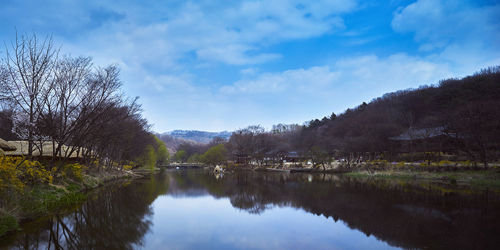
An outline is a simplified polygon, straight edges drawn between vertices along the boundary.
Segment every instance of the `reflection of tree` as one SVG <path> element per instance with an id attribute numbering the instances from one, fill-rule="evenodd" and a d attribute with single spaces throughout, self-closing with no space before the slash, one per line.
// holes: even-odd
<path id="1" fill-rule="evenodd" d="M 256 214 L 261 214 L 268 206 L 263 202 L 259 200 L 259 196 L 246 193 L 240 193 L 242 194 L 235 195 L 230 197 L 231 204 L 235 207 L 248 211 L 249 213 Z"/>
<path id="2" fill-rule="evenodd" d="M 149 180 L 137 181 L 127 185 L 113 186 L 106 187 L 90 197 L 80 208 L 65 216 L 57 216 L 44 223 L 48 224 L 37 232 L 26 232 L 18 237 L 15 246 L 19 248 L 34 249 L 132 249 L 142 245 L 142 239 L 151 227 L 151 221 L 152 211 L 150 205 L 158 195 L 167 191 L 169 185 L 160 175 Z"/>
<path id="3" fill-rule="evenodd" d="M 228 197 L 234 207 L 253 213 L 259 214 L 274 206 L 290 206 L 302 209 L 310 213 L 333 218 L 336 222 L 339 218 L 349 227 L 364 232 L 367 236 L 372 235 L 392 245 L 407 248 L 481 248 L 485 249 L 492 248 L 500 243 L 496 236 L 500 230 L 500 197 L 491 194 L 465 195 L 443 195 L 438 192 L 432 192 L 428 186 L 418 186 L 386 180 L 352 179 L 330 174 L 319 174 L 311 176 L 307 174 L 295 174 L 240 172 L 226 175 L 217 181 L 214 176 L 198 171 L 190 172 L 172 172 L 168 175 L 183 184 L 177 187 L 175 194 L 203 193 L 207 191 L 212 195 L 218 198 Z"/>
<path id="4" fill-rule="evenodd" d="M 428 186 L 414 186 L 389 180 L 353 179 L 327 174 L 292 174 L 245 172 L 227 174 L 218 180 L 211 174 L 201 171 L 173 171 L 147 180 L 135 181 L 124 187 L 113 186 L 105 188 L 96 195 L 91 197 L 81 208 L 68 215 L 38 222 L 47 224 L 33 226 L 34 232 L 27 231 L 15 239 L 15 246 L 19 248 L 36 249 L 57 248 L 72 249 L 100 248 L 113 249 L 128 249 L 140 246 L 141 241 L 151 225 L 152 212 L 149 205 L 160 194 L 179 196 L 197 196 L 209 194 L 217 198 L 228 198 L 233 206 L 251 213 L 259 214 L 275 206 L 289 206 L 302 209 L 307 212 L 341 221 L 351 228 L 359 230 L 367 235 L 372 235 L 392 245 L 407 248 L 474 248 L 485 249 L 494 248 L 500 244 L 500 240 L 497 236 L 500 230 L 500 197 L 496 194 L 489 193 L 474 195 L 444 195 L 430 190 Z"/>

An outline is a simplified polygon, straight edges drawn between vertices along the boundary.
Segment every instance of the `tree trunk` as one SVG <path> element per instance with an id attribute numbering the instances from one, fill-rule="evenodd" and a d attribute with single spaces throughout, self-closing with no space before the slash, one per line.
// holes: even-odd
<path id="1" fill-rule="evenodd" d="M 31 157 L 33 153 L 33 130 L 32 125 L 34 121 L 34 117 L 33 110 L 34 101 L 32 96 L 30 96 L 30 108 L 29 106 L 30 111 L 29 115 L 28 134 L 28 157 Z"/>

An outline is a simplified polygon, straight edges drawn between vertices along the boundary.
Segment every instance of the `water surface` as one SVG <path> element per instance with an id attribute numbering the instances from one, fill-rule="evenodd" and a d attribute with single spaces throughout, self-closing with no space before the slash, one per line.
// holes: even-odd
<path id="1" fill-rule="evenodd" d="M 47 249 L 267 249 L 389 249 L 393 248 L 494 249 L 500 244 L 500 197 L 492 192 L 441 192 L 448 187 L 435 188 L 430 186 L 386 180 L 353 179 L 335 175 L 321 174 L 297 174 L 242 172 L 216 176 L 203 170 L 183 170 L 179 171 L 166 171 L 147 179 L 126 182 L 106 187 L 92 194 L 87 201 L 71 213 L 38 220 L 25 226 L 24 231 L 0 240 L 0 245 L 8 248 Z"/>

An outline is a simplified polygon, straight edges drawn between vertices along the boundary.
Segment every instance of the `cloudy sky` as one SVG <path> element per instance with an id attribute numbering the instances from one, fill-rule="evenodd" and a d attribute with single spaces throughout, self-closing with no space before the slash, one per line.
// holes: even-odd
<path id="1" fill-rule="evenodd" d="M 388 92 L 435 83 L 444 78 L 465 76 L 488 66 L 500 65 L 500 1 L 419 0 L 415 1 L 398 0 L 376 1 L 338 0 L 294 1 L 280 0 L 246 1 L 170 1 L 150 0 L 136 1 L 0 0 L 0 40 L 9 44 L 15 37 L 16 30 L 22 33 L 51 34 L 57 44 L 62 45 L 62 52 L 76 56 L 91 56 L 97 66 L 115 64 L 120 65 L 125 94 L 131 97 L 139 96 L 146 116 L 157 132 L 179 129 L 194 129 L 211 131 L 233 130 L 257 123 L 269 128 L 274 123 L 298 123 L 340 112 Z"/>

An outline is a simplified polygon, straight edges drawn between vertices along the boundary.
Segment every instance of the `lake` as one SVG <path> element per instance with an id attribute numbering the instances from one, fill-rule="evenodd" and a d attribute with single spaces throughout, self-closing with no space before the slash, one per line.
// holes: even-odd
<path id="1" fill-rule="evenodd" d="M 43 218 L 25 225 L 25 229 L 0 241 L 0 247 L 18 249 L 217 249 L 381 249 L 404 248 L 458 249 L 497 249 L 500 244 L 500 195 L 492 191 L 473 191 L 465 189 L 454 190 L 452 186 L 437 186 L 420 182 L 378 179 L 354 178 L 331 174 L 237 172 L 218 175 L 202 170 L 168 170 L 144 179 L 127 181 L 107 186 L 92 192 L 86 202 L 60 215 L 49 218 Z"/>

